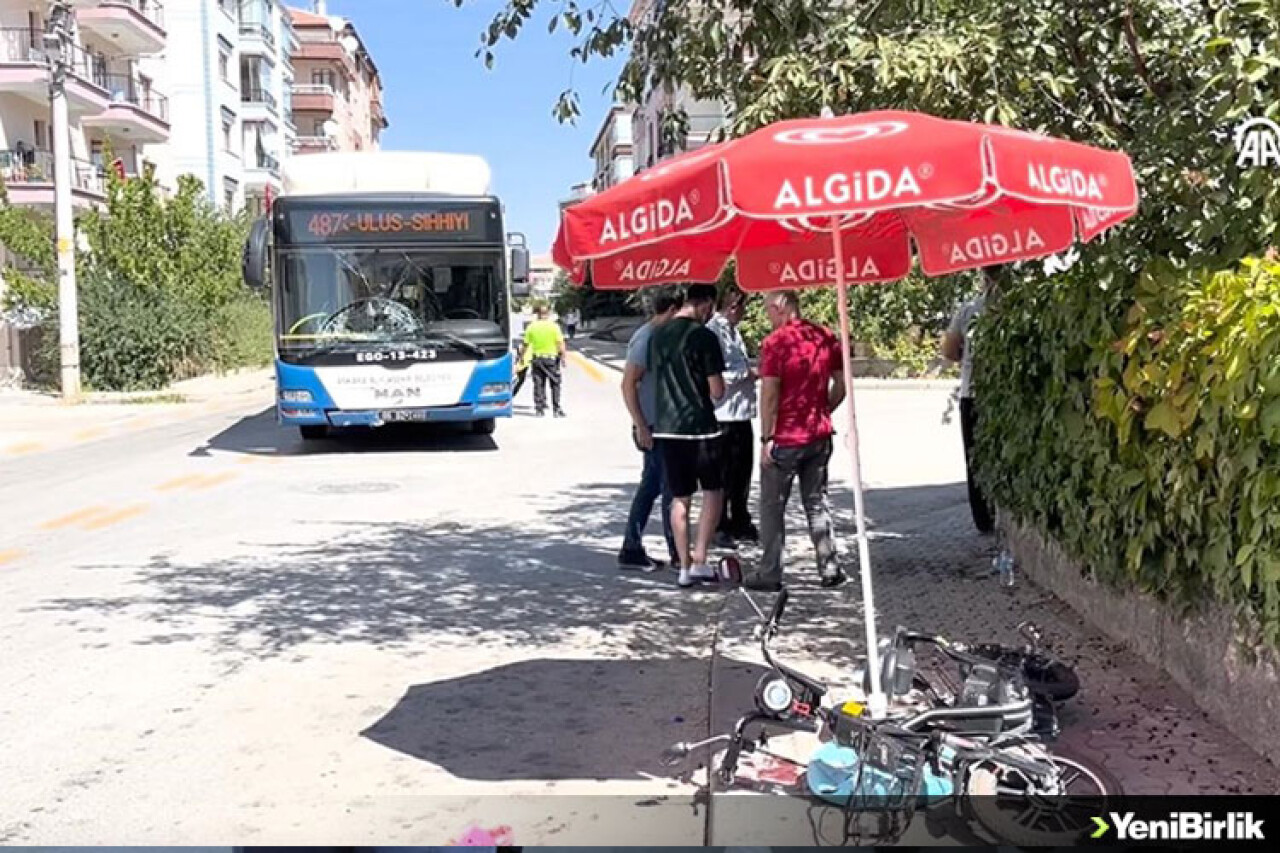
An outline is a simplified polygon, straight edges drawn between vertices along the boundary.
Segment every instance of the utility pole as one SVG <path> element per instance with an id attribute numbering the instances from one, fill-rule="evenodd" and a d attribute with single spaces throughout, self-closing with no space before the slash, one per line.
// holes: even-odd
<path id="1" fill-rule="evenodd" d="M 73 402 L 79 399 L 81 393 L 80 354 L 78 324 L 78 302 L 75 263 L 75 241 L 72 200 L 69 118 L 65 87 L 71 61 L 72 33 L 72 9 L 69 0 L 54 0 L 43 39 L 49 71 L 50 88 L 52 145 L 54 162 L 55 231 L 58 269 L 60 369 L 62 395 L 65 401 Z"/>

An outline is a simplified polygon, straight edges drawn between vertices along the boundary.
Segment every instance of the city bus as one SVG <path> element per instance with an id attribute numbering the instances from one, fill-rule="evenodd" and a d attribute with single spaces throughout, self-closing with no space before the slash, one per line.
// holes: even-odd
<path id="1" fill-rule="evenodd" d="M 483 158 L 467 155 L 407 152 L 334 152 L 294 156 L 282 166 L 283 192 L 252 227 L 244 251 L 243 275 L 250 288 L 268 288 L 275 322 L 276 407 L 279 424 L 297 427 L 305 440 L 324 438 L 333 428 L 376 427 L 391 423 L 457 422 L 485 435 L 512 412 L 511 301 L 527 292 L 529 257 L 522 240 L 505 233 L 502 204 L 490 191 L 490 170 Z"/>

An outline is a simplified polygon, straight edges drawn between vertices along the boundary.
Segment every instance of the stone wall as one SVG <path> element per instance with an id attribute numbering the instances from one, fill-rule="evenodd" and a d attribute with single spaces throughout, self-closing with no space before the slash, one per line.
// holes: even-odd
<path id="1" fill-rule="evenodd" d="M 1019 569 L 1068 604 L 1107 635 L 1127 645 L 1149 662 L 1161 668 L 1211 716 L 1270 760 L 1280 762 L 1280 655 L 1244 638 L 1235 614 L 1220 606 L 1210 606 L 1196 615 L 1182 617 L 1147 594 L 1109 589 L 1093 579 L 1090 572 L 1067 556 L 1060 547 L 1037 531 L 1001 516 L 1000 524 Z"/>

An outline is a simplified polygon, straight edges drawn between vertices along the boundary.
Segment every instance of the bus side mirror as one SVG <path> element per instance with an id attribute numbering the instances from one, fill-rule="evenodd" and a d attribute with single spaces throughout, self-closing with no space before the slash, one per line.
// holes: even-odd
<path id="1" fill-rule="evenodd" d="M 263 290 L 266 285 L 266 264 L 268 233 L 268 221 L 264 218 L 259 218 L 253 222 L 243 250 L 242 263 L 242 277 L 247 287 L 256 290 Z"/>
<path id="2" fill-rule="evenodd" d="M 511 248 L 512 282 L 524 284 L 528 282 L 529 278 L 530 257 L 528 249 L 523 246 L 515 246 Z"/>
<path id="3" fill-rule="evenodd" d="M 512 246 L 511 251 L 511 271 L 512 295 L 516 297 L 526 297 L 530 294 L 529 276 L 530 258 L 528 249 L 523 246 Z"/>

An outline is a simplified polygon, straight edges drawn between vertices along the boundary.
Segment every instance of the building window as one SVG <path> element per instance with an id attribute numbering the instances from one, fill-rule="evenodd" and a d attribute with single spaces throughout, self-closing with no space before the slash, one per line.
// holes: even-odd
<path id="1" fill-rule="evenodd" d="M 225 207 L 229 211 L 234 211 L 236 198 L 236 194 L 238 187 L 238 182 L 230 178 L 224 178 L 224 185 L 223 183 Z"/>
<path id="2" fill-rule="evenodd" d="M 218 7 L 233 20 L 238 17 L 238 0 L 218 0 Z"/>
<path id="3" fill-rule="evenodd" d="M 233 132 L 235 120 L 234 115 L 225 110 L 222 112 L 223 148 L 228 153 L 234 153 L 233 140 Z"/>
<path id="4" fill-rule="evenodd" d="M 317 137 L 322 137 L 326 136 L 326 132 L 325 127 L 328 120 L 318 119 L 313 119 L 313 135 Z"/>
<path id="5" fill-rule="evenodd" d="M 219 38 L 219 76 L 224 82 L 233 83 L 230 73 L 230 64 L 232 56 L 232 48 L 230 44 L 226 43 L 223 39 Z"/>
<path id="6" fill-rule="evenodd" d="M 48 130 L 48 124 L 42 120 L 34 120 L 34 131 L 35 147 L 39 150 L 50 150 L 50 140 Z"/>
<path id="7" fill-rule="evenodd" d="M 313 85 L 326 85 L 336 92 L 337 90 L 337 81 L 335 72 L 331 69 L 314 69 L 311 77 Z"/>

